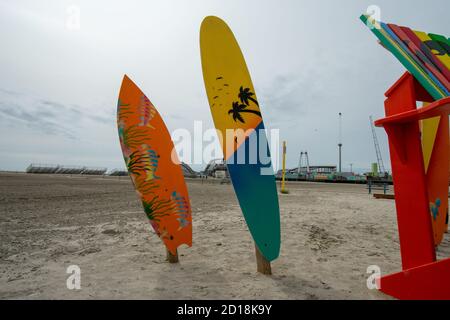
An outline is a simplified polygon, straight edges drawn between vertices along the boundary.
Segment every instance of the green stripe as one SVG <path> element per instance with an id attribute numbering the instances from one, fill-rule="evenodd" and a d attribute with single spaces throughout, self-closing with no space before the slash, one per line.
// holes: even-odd
<path id="1" fill-rule="evenodd" d="M 444 48 L 447 52 L 448 55 L 450 55 L 450 50 L 449 52 L 450 45 L 450 41 L 445 36 L 431 33 L 429 33 L 428 36 L 434 41 L 438 42 L 440 44 L 438 45 L 444 46 Z"/>

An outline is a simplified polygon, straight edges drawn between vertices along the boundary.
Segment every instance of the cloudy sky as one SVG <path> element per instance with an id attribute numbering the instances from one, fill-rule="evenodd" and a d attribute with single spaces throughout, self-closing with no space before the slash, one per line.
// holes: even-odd
<path id="1" fill-rule="evenodd" d="M 411 1 L 352 0 L 332 1 L 268 0 L 240 1 L 236 0 L 142 1 L 14 1 L 0 0 L 0 137 L 0 170 L 23 170 L 30 163 L 98 166 L 112 168 L 124 167 L 117 135 L 115 116 L 117 97 L 123 74 L 128 74 L 157 107 L 171 131 L 180 128 L 193 129 L 195 120 L 202 121 L 204 130 L 213 126 L 203 82 L 199 48 L 199 30 L 202 19 L 208 15 L 216 15 L 224 19 L 232 29 L 246 58 L 267 127 L 280 129 L 280 138 L 288 143 L 287 167 L 296 167 L 300 150 L 308 150 L 311 164 L 337 164 L 338 113 L 343 112 L 343 169 L 347 171 L 351 162 L 354 168 L 367 169 L 376 159 L 368 118 L 370 114 L 379 119 L 383 114 L 383 93 L 405 71 L 395 58 L 377 44 L 374 36 L 359 20 L 360 14 L 366 12 L 369 5 L 377 5 L 381 10 L 381 20 L 411 27 L 415 29 L 449 35 L 448 15 L 450 4 L 449 0 Z M 386 135 L 382 129 L 377 129 L 384 161 L 389 166 Z M 79 29 L 74 19 L 79 10 Z"/>

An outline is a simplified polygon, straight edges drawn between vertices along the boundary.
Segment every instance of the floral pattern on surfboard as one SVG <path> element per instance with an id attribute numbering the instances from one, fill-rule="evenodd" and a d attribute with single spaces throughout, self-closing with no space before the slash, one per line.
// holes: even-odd
<path id="1" fill-rule="evenodd" d="M 151 102 L 129 78 L 125 76 L 122 83 L 117 108 L 117 121 L 120 144 L 125 162 L 132 182 L 146 214 L 155 232 L 162 240 L 171 253 L 175 254 L 178 246 L 182 244 L 192 245 L 192 223 L 191 208 L 188 194 L 182 171 L 169 133 L 161 117 Z"/>

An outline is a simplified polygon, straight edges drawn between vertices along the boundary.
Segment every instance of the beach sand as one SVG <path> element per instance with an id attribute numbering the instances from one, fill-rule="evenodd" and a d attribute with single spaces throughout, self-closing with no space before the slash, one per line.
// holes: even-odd
<path id="1" fill-rule="evenodd" d="M 5 299 L 142 299 L 389 299 L 377 290 L 369 290 L 366 285 L 368 265 L 378 265 L 384 274 L 400 271 L 401 267 L 394 200 L 374 199 L 362 185 L 297 182 L 287 183 L 290 194 L 280 194 L 282 242 L 280 257 L 272 263 L 272 277 L 256 273 L 254 246 L 231 185 L 211 181 L 187 180 L 193 212 L 193 246 L 179 248 L 180 264 L 170 264 L 165 261 L 166 253 L 161 241 L 152 231 L 128 177 L 93 177 L 3 173 L 0 176 L 0 231 L 1 242 L 0 277 L 0 298 Z M 69 290 L 65 284 L 69 275 L 65 272 L 69 265 L 78 265 L 81 270 L 81 290 Z M 440 257 L 450 257 L 450 243 L 447 236 L 438 252 Z"/>

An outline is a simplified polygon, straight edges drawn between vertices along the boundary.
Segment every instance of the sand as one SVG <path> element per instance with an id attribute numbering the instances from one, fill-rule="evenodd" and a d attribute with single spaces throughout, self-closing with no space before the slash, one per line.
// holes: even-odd
<path id="1" fill-rule="evenodd" d="M 377 200 L 367 193 L 365 185 L 314 183 L 288 183 L 289 194 L 280 194 L 282 234 L 282 247 L 280 257 L 272 263 L 272 277 L 256 273 L 254 246 L 239 207 L 231 185 L 218 183 L 211 180 L 202 184 L 200 180 L 187 180 L 193 211 L 193 247 L 180 247 L 180 264 L 170 264 L 165 261 L 165 250 L 159 238 L 153 233 L 134 192 L 128 177 L 90 177 L 1 173 L 0 178 L 0 298 L 5 299 L 226 299 L 387 299 L 390 298 L 366 286 L 368 265 L 378 265 L 384 275 L 401 269 L 394 203 L 393 200 Z M 81 290 L 68 290 L 66 284 L 66 268 L 71 265 L 78 265 L 81 270 Z M 450 243 L 447 236 L 438 252 L 441 257 L 450 257 Z"/>

